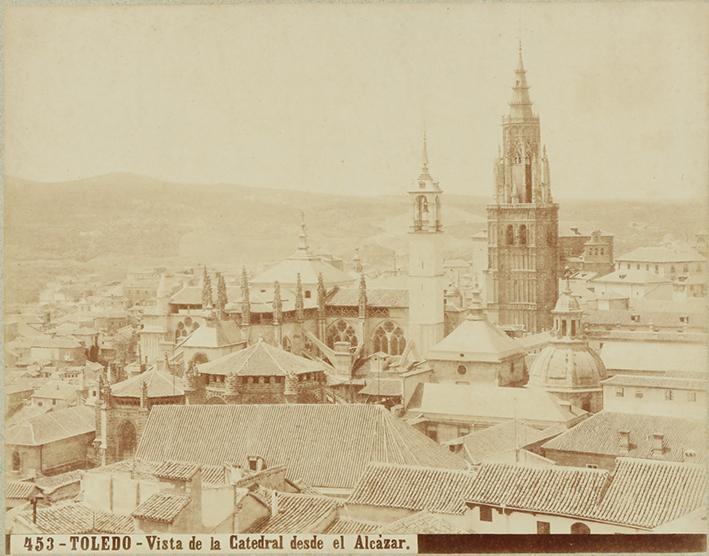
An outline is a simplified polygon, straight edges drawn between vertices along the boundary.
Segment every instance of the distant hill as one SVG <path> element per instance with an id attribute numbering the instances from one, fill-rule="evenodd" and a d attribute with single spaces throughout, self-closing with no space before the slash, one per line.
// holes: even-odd
<path id="1" fill-rule="evenodd" d="M 22 302 L 34 299 L 44 283 L 55 273 L 97 272 L 111 278 L 120 278 L 128 267 L 178 262 L 188 264 L 204 263 L 222 268 L 262 265 L 292 253 L 296 244 L 301 209 L 304 213 L 313 249 L 350 259 L 358 245 L 365 261 L 372 267 L 392 267 L 396 251 L 399 261 L 405 261 L 407 245 L 406 234 L 409 207 L 406 195 L 373 198 L 258 188 L 227 184 L 210 185 L 169 183 L 137 175 L 116 173 L 72 182 L 41 183 L 9 177 L 5 181 L 6 300 Z M 615 234 L 618 253 L 640 245 L 657 243 L 668 233 L 681 240 L 706 226 L 706 213 L 703 206 L 689 201 L 596 201 L 560 200 L 561 223 L 600 228 Z M 444 204 L 445 225 L 449 238 L 446 244 L 447 257 L 468 257 L 470 235 L 485 227 L 485 206 L 490 199 L 447 194 Z"/>

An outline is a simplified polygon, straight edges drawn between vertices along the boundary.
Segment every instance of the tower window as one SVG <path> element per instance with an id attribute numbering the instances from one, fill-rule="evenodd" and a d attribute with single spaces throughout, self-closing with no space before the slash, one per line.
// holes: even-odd
<path id="1" fill-rule="evenodd" d="M 310 299 L 311 297 L 311 291 L 309 290 L 307 290 L 304 292 L 304 296 L 306 299 Z"/>
<path id="2" fill-rule="evenodd" d="M 506 245 L 513 245 L 514 243 L 514 230 L 512 225 L 508 225 L 506 229 Z"/>
<path id="3" fill-rule="evenodd" d="M 525 225 L 521 225 L 519 229 L 519 241 L 520 245 L 526 245 L 527 243 L 527 229 Z"/>

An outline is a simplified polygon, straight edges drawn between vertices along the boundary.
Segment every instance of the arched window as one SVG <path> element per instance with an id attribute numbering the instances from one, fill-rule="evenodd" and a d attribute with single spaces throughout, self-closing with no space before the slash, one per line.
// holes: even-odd
<path id="1" fill-rule="evenodd" d="M 572 524 L 570 530 L 571 534 L 590 534 L 590 529 L 586 524 L 578 522 Z"/>
<path id="2" fill-rule="evenodd" d="M 506 245 L 513 245 L 514 243 L 514 230 L 512 225 L 508 225 L 506 229 L 505 240 Z"/>
<path id="3" fill-rule="evenodd" d="M 346 321 L 340 319 L 328 327 L 326 334 L 326 343 L 330 348 L 334 349 L 334 344 L 337 342 L 348 342 L 352 347 L 356 347 L 359 343 L 354 330 Z"/>
<path id="4" fill-rule="evenodd" d="M 406 341 L 402 329 L 390 321 L 384 321 L 375 331 L 373 338 L 373 352 L 383 352 L 392 355 L 399 355 L 403 353 L 406 345 Z"/>
<path id="5" fill-rule="evenodd" d="M 12 470 L 15 471 L 20 471 L 21 469 L 21 458 L 20 454 L 16 449 L 12 454 Z"/>
<path id="6" fill-rule="evenodd" d="M 553 231 L 549 229 L 546 235 L 547 243 L 550 247 L 555 245 L 555 239 Z"/>
<path id="7" fill-rule="evenodd" d="M 282 339 L 282 348 L 286 351 L 291 352 L 292 350 L 292 344 L 290 339 L 286 336 L 285 335 Z"/>
<path id="8" fill-rule="evenodd" d="M 519 244 L 522 245 L 526 245 L 527 243 L 527 230 L 526 225 L 521 225 L 519 229 Z"/>

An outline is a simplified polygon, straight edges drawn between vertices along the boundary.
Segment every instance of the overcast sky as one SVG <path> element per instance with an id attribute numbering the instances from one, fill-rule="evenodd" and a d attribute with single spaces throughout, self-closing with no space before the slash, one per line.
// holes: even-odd
<path id="1" fill-rule="evenodd" d="M 517 54 L 517 39 L 522 39 L 531 92 L 550 159 L 553 191 L 557 197 L 704 197 L 707 180 L 707 4 L 589 3 L 585 4 L 484 4 L 197 6 L 88 8 L 7 7 L 5 20 L 5 173 L 25 178 L 58 182 L 121 170 L 180 182 L 225 183 L 358 194 L 396 194 L 405 191 L 419 172 L 422 128 L 427 127 L 431 171 L 446 192 L 479 195 L 492 195 L 492 164 L 500 142 L 500 116 L 507 111 Z"/>

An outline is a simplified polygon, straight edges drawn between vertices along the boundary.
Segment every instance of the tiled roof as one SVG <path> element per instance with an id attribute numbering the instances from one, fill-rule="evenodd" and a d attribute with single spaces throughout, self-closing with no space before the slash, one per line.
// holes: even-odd
<path id="1" fill-rule="evenodd" d="M 348 504 L 353 504 L 415 510 L 428 510 L 453 514 L 462 514 L 465 509 L 465 502 L 471 494 L 475 476 L 475 472 L 459 469 L 455 470 L 379 463 L 370 463 L 348 500 Z"/>
<path id="2" fill-rule="evenodd" d="M 498 362 L 505 358 L 517 354 L 521 354 L 525 348 L 498 327 L 490 323 L 484 318 L 477 318 L 468 317 L 446 337 L 429 349 L 427 359 L 434 360 L 476 361 Z"/>
<path id="3" fill-rule="evenodd" d="M 215 320 L 200 327 L 187 337 L 180 345 L 183 347 L 199 347 L 214 348 L 233 345 L 243 342 L 238 324 L 231 320 Z"/>
<path id="4" fill-rule="evenodd" d="M 688 317 L 687 325 L 695 328 L 706 324 L 706 311 L 696 310 L 690 312 L 649 310 L 640 308 L 633 309 L 589 310 L 585 312 L 584 321 L 596 326 L 603 325 L 617 325 L 641 328 L 653 325 L 659 327 L 680 327 L 684 324 L 679 317 Z"/>
<path id="5" fill-rule="evenodd" d="M 299 273 L 304 285 L 313 285 L 317 283 L 319 274 L 322 274 L 324 283 L 328 286 L 339 284 L 352 283 L 355 278 L 347 272 L 341 270 L 315 256 L 307 256 L 301 257 L 294 255 L 275 264 L 252 278 L 249 283 L 271 285 L 277 280 L 281 285 L 290 284 L 295 284 Z"/>
<path id="6" fill-rule="evenodd" d="M 341 517 L 337 517 L 324 533 L 330 535 L 341 535 L 364 534 L 377 532 L 381 526 L 381 524 L 374 522 L 370 522 Z"/>
<path id="7" fill-rule="evenodd" d="M 397 397 L 401 397 L 403 392 L 403 382 L 401 378 L 386 378 L 382 379 L 378 378 L 367 378 L 365 387 L 360 390 L 358 394 L 363 395 L 380 396 Z"/>
<path id="8" fill-rule="evenodd" d="M 588 515 L 595 506 L 601 491 L 609 476 L 609 472 L 602 470 L 556 466 L 544 467 L 498 463 L 483 463 L 480 468 L 466 501 L 487 505 L 502 506 L 512 509 L 571 515 Z"/>
<path id="9" fill-rule="evenodd" d="M 523 448 L 550 436 L 549 434 L 539 430 L 514 421 L 508 421 L 480 430 L 474 431 L 447 444 L 463 444 L 470 460 L 476 463 L 483 461 L 488 457 L 496 453 Z"/>
<path id="10" fill-rule="evenodd" d="M 84 434 L 95 432 L 95 416 L 93 408 L 86 406 L 78 406 L 53 411 L 33 417 L 25 421 L 12 426 L 6 430 L 5 443 L 9 445 L 25 445 L 38 446 Z"/>
<path id="11" fill-rule="evenodd" d="M 560 404 L 559 400 L 551 394 L 541 389 L 527 388 L 499 387 L 491 384 L 422 383 L 418 385 L 407 410 L 408 414 L 452 415 L 470 418 L 517 419 L 524 421 L 565 423 L 583 414 L 582 410 Z"/>
<path id="12" fill-rule="evenodd" d="M 616 456 L 626 455 L 638 458 L 648 458 L 653 457 L 653 433 L 663 434 L 663 454 L 653 458 L 670 461 L 683 461 L 685 450 L 695 450 L 697 461 L 704 461 L 706 456 L 706 427 L 703 423 L 685 418 L 612 412 L 602 411 L 583 421 L 571 429 L 544 444 L 543 448 L 547 450 Z M 621 452 L 619 445 L 619 431 L 629 431 L 630 449 L 627 454 Z"/>
<path id="13" fill-rule="evenodd" d="M 133 521 L 130 516 L 101 512 L 95 512 L 81 504 L 70 502 L 37 509 L 36 527 L 45 534 L 77 534 L 100 533 L 130 534 L 134 532 Z M 32 511 L 22 512 L 21 516 L 25 521 L 32 522 Z"/>
<path id="14" fill-rule="evenodd" d="M 156 477 L 164 479 L 173 480 L 188 481 L 199 471 L 200 467 L 199 465 L 192 463 L 183 463 L 170 461 L 166 461 L 159 464 L 154 468 L 153 473 Z"/>
<path id="15" fill-rule="evenodd" d="M 118 397 L 126 397 L 141 398 L 142 383 L 147 382 L 147 394 L 148 398 L 153 398 L 179 396 L 184 395 L 184 386 L 183 379 L 163 370 L 162 371 L 155 367 L 142 373 L 129 378 L 123 381 L 116 383 L 111 386 L 111 395 Z"/>
<path id="16" fill-rule="evenodd" d="M 228 354 L 216 360 L 197 365 L 199 372 L 208 374 L 225 375 L 234 373 L 238 376 L 289 376 L 311 372 L 325 371 L 322 363 L 298 356 L 260 340 L 250 347 Z"/>
<path id="17" fill-rule="evenodd" d="M 610 486 L 605 492 L 602 500 L 593 515 L 600 520 L 648 528 L 653 528 L 676 519 L 703 506 L 706 492 L 706 470 L 704 466 L 627 458 L 619 458 Z"/>
<path id="18" fill-rule="evenodd" d="M 699 262 L 707 260 L 693 249 L 687 247 L 675 249 L 663 246 L 656 246 L 654 247 L 640 247 L 622 255 L 616 257 L 616 261 L 629 262 L 648 262 L 652 263 L 687 262 Z"/>
<path id="19" fill-rule="evenodd" d="M 272 534 L 281 533 L 305 533 L 316 532 L 317 527 L 342 505 L 342 502 L 330 497 L 287 493 L 260 489 L 259 493 L 264 500 L 270 502 L 272 496 L 276 496 L 277 512 L 267 520 L 258 522 L 249 532 L 254 533 Z"/>
<path id="20" fill-rule="evenodd" d="M 464 461 L 379 406 L 354 404 L 348 405 L 314 404 L 264 405 L 218 405 L 158 406 L 152 408 L 135 456 L 146 461 L 162 461 L 169 460 L 216 465 L 226 462 L 245 463 L 248 456 L 260 454 L 270 466 L 286 465 L 289 479 L 300 479 L 316 487 L 353 488 L 369 462 L 375 461 L 449 468 L 465 468 Z"/>
<path id="21" fill-rule="evenodd" d="M 706 391 L 708 383 L 706 379 L 699 379 L 664 376 L 653 376 L 625 375 L 619 374 L 607 379 L 602 382 L 603 386 L 622 386 L 641 387 L 686 390 Z"/>
<path id="22" fill-rule="evenodd" d="M 366 293 L 367 295 L 367 305 L 371 307 L 408 307 L 409 303 L 408 289 L 368 289 Z M 356 307 L 359 303 L 359 288 L 338 288 L 327 301 L 328 306 L 351 306 Z"/>
<path id="23" fill-rule="evenodd" d="M 29 499 L 32 494 L 38 487 L 34 483 L 25 481 L 8 481 L 6 484 L 5 493 L 5 497 L 9 499 Z"/>
<path id="24" fill-rule="evenodd" d="M 35 480 L 36 484 L 46 493 L 50 493 L 59 488 L 66 485 L 80 482 L 84 474 L 83 470 L 73 470 L 61 474 L 44 477 L 37 477 Z"/>
<path id="25" fill-rule="evenodd" d="M 435 513 L 424 510 L 389 523 L 380 528 L 379 532 L 386 534 L 460 534 L 468 532 L 448 516 Z M 359 531 L 355 533 L 363 533 Z"/>
<path id="26" fill-rule="evenodd" d="M 69 337 L 35 337 L 31 343 L 31 347 L 46 348 L 72 349 L 82 347 L 80 343 L 73 338 Z"/>
<path id="27" fill-rule="evenodd" d="M 172 523 L 179 514 L 190 502 L 190 496 L 172 493 L 162 492 L 151 496 L 140 504 L 131 514 L 134 517 L 160 523 Z"/>
<path id="28" fill-rule="evenodd" d="M 75 399 L 77 396 L 77 386 L 58 380 L 50 380 L 33 392 L 32 397 L 43 398 L 47 398 L 67 401 Z"/>

